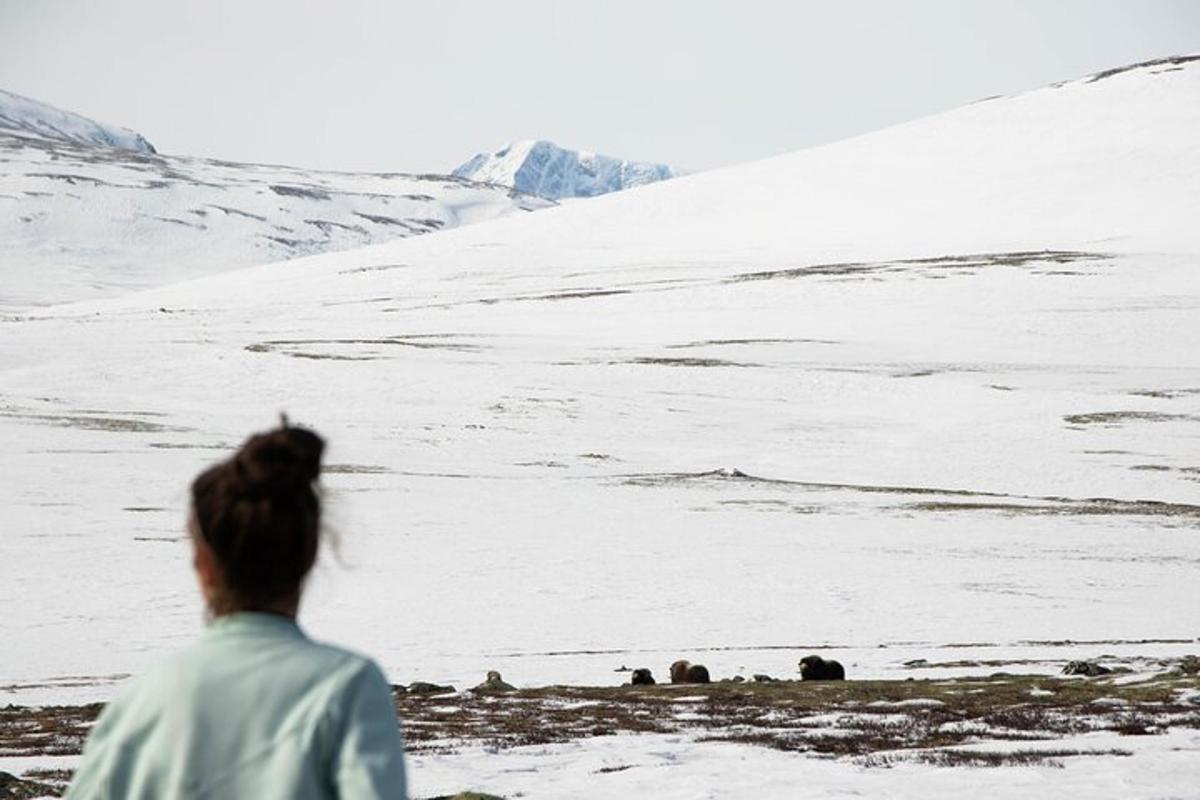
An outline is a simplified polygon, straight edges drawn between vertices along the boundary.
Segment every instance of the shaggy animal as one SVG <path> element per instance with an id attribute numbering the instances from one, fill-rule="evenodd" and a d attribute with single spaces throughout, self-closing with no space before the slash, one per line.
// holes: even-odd
<path id="1" fill-rule="evenodd" d="M 708 670 L 703 665 L 693 664 L 685 660 L 680 660 L 673 663 L 670 668 L 671 683 L 710 683 L 710 676 Z"/>
<path id="2" fill-rule="evenodd" d="M 631 685 L 635 686 L 646 685 L 655 685 L 656 682 L 652 675 L 651 670 L 647 668 L 640 668 L 632 670 Z"/>
<path id="3" fill-rule="evenodd" d="M 1096 662 L 1084 661 L 1070 661 L 1063 670 L 1061 674 L 1068 675 L 1081 675 L 1091 677 L 1110 674 L 1113 670 Z"/>
<path id="4" fill-rule="evenodd" d="M 439 694 L 454 693 L 456 690 L 454 686 L 448 685 L 440 685 L 422 681 L 418 681 L 407 685 L 407 692 L 411 694 Z"/>
<path id="5" fill-rule="evenodd" d="M 827 660 L 815 655 L 810 655 L 800 660 L 799 665 L 802 680 L 845 680 L 845 673 L 843 666 L 835 660 Z"/>
<path id="6" fill-rule="evenodd" d="M 503 681 L 501 674 L 497 671 L 489 671 L 484 682 L 473 689 L 476 692 L 502 692 L 515 691 L 515 687 Z"/>

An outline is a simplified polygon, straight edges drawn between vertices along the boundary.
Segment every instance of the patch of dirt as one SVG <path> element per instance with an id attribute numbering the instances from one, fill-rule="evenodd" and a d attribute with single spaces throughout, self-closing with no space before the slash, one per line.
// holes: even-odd
<path id="1" fill-rule="evenodd" d="M 768 487 L 793 487 L 800 490 L 848 490 L 869 493 L 910 495 L 937 495 L 983 497 L 1007 497 L 1001 494 L 954 489 L 848 484 L 769 478 L 747 474 L 736 468 L 724 468 L 702 472 L 682 473 L 651 473 L 623 476 L 626 485 L 651 487 L 693 484 L 700 486 L 725 483 L 763 486 Z"/>
<path id="2" fill-rule="evenodd" d="M 717 339 L 696 341 L 680 344 L 667 345 L 667 349 L 679 349 L 752 345 L 771 344 L 810 344 L 833 345 L 840 343 L 833 340 L 803 338 L 743 338 L 741 339 Z"/>
<path id="3" fill-rule="evenodd" d="M 945 749 L 904 753 L 884 753 L 867 756 L 860 762 L 866 767 L 890 767 L 905 763 L 918 763 L 944 767 L 1060 766 L 1062 768 L 1064 758 L 1091 756 L 1132 756 L 1132 751 L 1117 749 L 1091 750 L 1068 749 L 992 751 L 968 750 L 949 748 Z"/>
<path id="4" fill-rule="evenodd" d="M 1062 417 L 1068 425 L 1118 425 L 1128 422 L 1193 422 L 1200 421 L 1200 415 L 1141 411 L 1111 411 L 1069 415 Z"/>
<path id="5" fill-rule="evenodd" d="M 1127 501 L 1111 499 L 1093 499 L 1089 500 L 1066 500 L 1050 505 L 1015 503 L 981 502 L 951 502 L 939 501 L 904 504 L 903 509 L 925 512 L 988 512 L 1014 516 L 1093 516 L 1106 515 L 1176 517 L 1200 519 L 1200 506 L 1154 501 Z"/>
<path id="6" fill-rule="evenodd" d="M 534 295 L 520 295 L 505 297 L 489 297 L 467 302 L 470 304 L 491 305 L 514 302 L 559 301 L 568 300 L 587 299 L 632 294 L 634 290 L 621 288 L 611 289 L 596 288 L 594 289 L 582 289 L 566 290 Z M 446 304 L 433 307 L 452 307 Z"/>
<path id="7" fill-rule="evenodd" d="M 365 236 L 368 234 L 366 229 L 358 225 L 351 225 L 334 221 L 318 219 L 305 219 L 304 222 L 309 225 L 318 229 L 327 237 L 336 231 L 344 231 Z"/>
<path id="8" fill-rule="evenodd" d="M 625 363 L 641 365 L 656 365 L 674 367 L 755 367 L 760 365 L 744 362 L 738 362 L 713 358 L 663 357 L 637 357 L 627 361 L 614 363 Z"/>
<path id="9" fill-rule="evenodd" d="M 454 334 L 409 334 L 395 336 L 368 338 L 270 340 L 244 346 L 245 351 L 256 353 L 276 353 L 295 358 L 319 360 L 356 361 L 376 360 L 386 357 L 380 352 L 371 352 L 370 348 L 400 347 L 424 350 L 440 350 L 462 352 L 477 352 L 481 350 L 481 346 L 461 341 L 461 336 Z"/>
<path id="10" fill-rule="evenodd" d="M 144 433 L 189 432 L 187 428 L 172 426 L 136 418 L 112 416 L 98 416 L 99 412 L 92 414 L 55 414 L 9 411 L 0 411 L 0 416 L 30 421 L 39 424 L 96 431 Z"/>
<path id="11" fill-rule="evenodd" d="M 277 195 L 307 199 L 326 201 L 330 199 L 329 193 L 325 190 L 310 186 L 270 185 L 268 188 Z"/>
<path id="12" fill-rule="evenodd" d="M 1055 496 L 1010 495 L 1001 493 L 942 488 L 847 484 L 786 480 L 753 476 L 734 468 L 692 473 L 660 473 L 620 476 L 626 485 L 652 488 L 692 484 L 700 487 L 724 484 L 769 487 L 800 492 L 825 491 L 845 491 L 906 497 L 926 496 L 930 499 L 910 502 L 897 506 L 897 510 L 924 513 L 985 512 L 1019 516 L 1074 515 L 1117 515 L 1188 519 L 1200 519 L 1200 506 L 1151 500 L 1124 500 L 1109 498 L 1074 498 Z"/>
<path id="13" fill-rule="evenodd" d="M 393 472 L 390 468 L 382 466 L 353 464 L 328 464 L 321 467 L 322 474 L 387 474 Z"/>
<path id="14" fill-rule="evenodd" d="M 1145 61 L 1121 67 L 1108 69 L 1091 75 L 1085 82 L 1092 83 L 1134 70 L 1146 68 L 1161 67 L 1167 68 L 1178 67 L 1191 62 L 1200 61 L 1200 56 L 1194 55 L 1169 57 Z"/>
<path id="15" fill-rule="evenodd" d="M 26 707 L 11 705 L 0 709 L 0 753 L 7 756 L 78 755 L 89 730 L 102 709 L 104 704 L 95 703 L 81 706 L 46 706 Z"/>
<path id="16" fill-rule="evenodd" d="M 842 262 L 818 264 L 795 268 L 744 273 L 726 278 L 724 283 L 811 277 L 841 277 L 868 278 L 880 274 L 909 272 L 920 277 L 943 277 L 946 272 L 969 274 L 984 268 L 995 267 L 1022 267 L 1035 264 L 1057 264 L 1106 260 L 1112 257 L 1106 254 L 1077 251 L 1053 251 L 1047 250 L 953 255 L 882 262 Z"/>
<path id="17" fill-rule="evenodd" d="M 904 666 L 909 669 L 936 669 L 959 668 L 986 667 L 995 668 L 1021 666 L 1030 666 L 1040 664 L 1062 664 L 1064 659 L 963 659 L 931 662 L 924 659 L 917 659 L 905 663 Z"/>
<path id="18" fill-rule="evenodd" d="M 1185 389 L 1142 389 L 1130 391 L 1130 395 L 1160 399 L 1177 399 L 1190 396 L 1200 395 L 1200 389 L 1194 388 L 1189 388 Z"/>
<path id="19" fill-rule="evenodd" d="M 382 265 L 374 265 L 351 268 L 339 271 L 339 274 L 354 274 L 366 272 L 373 272 L 386 271 L 395 269 L 408 268 L 407 264 L 386 264 Z M 380 301 L 387 300 L 391 300 L 396 298 L 379 298 Z"/>
<path id="20" fill-rule="evenodd" d="M 193 449 L 216 450 L 233 450 L 236 446 L 228 443 L 212 444 L 186 443 L 152 442 L 148 446 L 152 448 L 161 449 Z"/>
<path id="21" fill-rule="evenodd" d="M 65 791 L 70 773 L 67 773 L 67 780 L 51 782 L 41 780 L 33 773 L 51 773 L 60 771 L 44 770 L 31 770 L 24 778 L 19 778 L 9 773 L 0 772 L 0 800 L 30 800 L 36 798 L 61 796 Z"/>
<path id="22" fill-rule="evenodd" d="M 227 216 L 232 215 L 247 218 L 261 222 L 267 222 L 267 217 L 230 207 L 213 204 L 208 204 L 208 207 L 221 211 Z"/>

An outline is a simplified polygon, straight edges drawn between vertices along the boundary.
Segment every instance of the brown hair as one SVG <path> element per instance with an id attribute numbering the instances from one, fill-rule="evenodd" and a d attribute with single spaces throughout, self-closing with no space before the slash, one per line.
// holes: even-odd
<path id="1" fill-rule="evenodd" d="M 285 416 L 280 428 L 251 436 L 231 458 L 206 469 L 192 482 L 191 492 L 196 533 L 211 550 L 220 567 L 221 579 L 213 610 L 219 613 L 237 610 L 263 610 L 280 601 L 299 597 L 301 585 L 316 560 L 320 526 L 320 502 L 314 483 L 319 477 L 324 441 L 311 430 L 289 426 Z"/>

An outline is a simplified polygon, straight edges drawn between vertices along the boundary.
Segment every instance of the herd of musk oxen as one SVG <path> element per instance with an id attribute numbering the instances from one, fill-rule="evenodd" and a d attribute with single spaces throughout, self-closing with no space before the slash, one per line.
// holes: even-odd
<path id="1" fill-rule="evenodd" d="M 845 680 L 845 670 L 837 660 L 827 660 L 815 655 L 810 655 L 798 661 L 802 681 Z M 674 684 L 704 684 L 712 682 L 709 672 L 704 665 L 692 663 L 686 660 L 677 660 L 669 668 L 670 682 Z M 657 683 L 649 668 L 632 669 L 631 685 L 653 685 Z M 755 682 L 771 682 L 777 679 L 761 674 L 757 674 L 752 677 Z M 732 679 L 735 683 L 745 680 L 739 676 Z"/>

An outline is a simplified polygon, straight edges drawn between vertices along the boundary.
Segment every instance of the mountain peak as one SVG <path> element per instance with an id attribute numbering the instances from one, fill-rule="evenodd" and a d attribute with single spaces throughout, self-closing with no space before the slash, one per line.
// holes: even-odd
<path id="1" fill-rule="evenodd" d="M 98 122 L 77 114 L 13 93 L 0 90 L 0 128 L 48 139 L 86 145 L 95 145 L 145 153 L 156 153 L 155 148 L 140 134 L 125 128 Z"/>
<path id="2" fill-rule="evenodd" d="M 672 178 L 682 174 L 678 169 L 661 164 L 625 160 L 586 151 L 567 149 L 547 140 L 519 140 L 508 144 L 492 153 L 479 153 L 452 172 L 456 176 L 478 181 L 512 186 L 519 191 L 553 200 L 578 197 L 590 197 Z"/>

